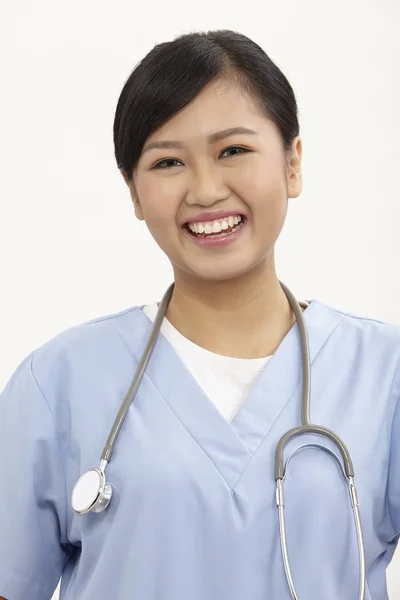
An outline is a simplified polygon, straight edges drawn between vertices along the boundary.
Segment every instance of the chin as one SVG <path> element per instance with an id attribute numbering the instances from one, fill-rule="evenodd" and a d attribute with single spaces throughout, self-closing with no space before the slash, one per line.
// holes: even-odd
<path id="1" fill-rule="evenodd" d="M 232 264 L 228 265 L 230 261 L 225 259 L 225 261 L 221 261 L 221 266 L 213 265 L 212 268 L 205 266 L 205 269 L 191 269 L 190 271 L 193 276 L 200 279 L 217 282 L 227 281 L 244 277 L 252 271 L 251 265 L 238 265 L 238 260 L 232 260 Z"/>

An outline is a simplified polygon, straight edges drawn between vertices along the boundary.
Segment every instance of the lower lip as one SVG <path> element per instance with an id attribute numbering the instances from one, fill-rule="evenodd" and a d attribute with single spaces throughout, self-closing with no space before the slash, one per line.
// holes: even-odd
<path id="1" fill-rule="evenodd" d="M 201 247 L 223 247 L 228 245 L 232 243 L 238 239 L 247 225 L 247 219 L 243 221 L 241 227 L 235 231 L 231 233 L 224 234 L 220 234 L 218 237 L 210 238 L 197 237 L 189 233 L 185 226 L 183 229 L 184 233 L 189 237 L 191 241 Z"/>

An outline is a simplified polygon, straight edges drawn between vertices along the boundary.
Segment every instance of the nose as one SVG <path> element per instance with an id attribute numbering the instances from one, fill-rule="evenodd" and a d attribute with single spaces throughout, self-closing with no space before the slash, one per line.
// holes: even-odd
<path id="1" fill-rule="evenodd" d="M 188 188 L 186 196 L 186 200 L 187 204 L 198 204 L 208 206 L 213 204 L 228 197 L 230 192 L 219 169 L 213 165 L 207 164 L 198 167 L 191 176 L 188 184 Z"/>

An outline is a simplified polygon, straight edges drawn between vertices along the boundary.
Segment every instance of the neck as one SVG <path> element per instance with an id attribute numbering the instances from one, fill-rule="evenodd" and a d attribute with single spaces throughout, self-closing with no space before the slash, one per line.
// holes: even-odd
<path id="1" fill-rule="evenodd" d="M 259 358 L 272 355 L 295 322 L 295 316 L 276 275 L 275 268 L 271 267 L 249 273 L 244 277 L 222 281 L 189 280 L 185 278 L 175 276 L 175 285 L 172 297 L 166 313 L 167 320 L 183 335 L 194 343 L 214 353 L 226 356 L 241 358 Z"/>

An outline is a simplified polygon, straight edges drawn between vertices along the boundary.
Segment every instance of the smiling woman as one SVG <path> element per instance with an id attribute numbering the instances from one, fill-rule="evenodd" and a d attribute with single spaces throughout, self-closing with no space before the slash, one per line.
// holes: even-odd
<path id="1" fill-rule="evenodd" d="M 11 600 L 49 600 L 61 576 L 60 600 L 96 600 L 110 597 L 120 600 L 297 600 L 288 569 L 286 539 L 295 586 L 300 599 L 355 600 L 366 582 L 365 600 L 386 599 L 385 571 L 400 533 L 400 413 L 396 408 L 400 390 L 400 329 L 345 313 L 316 300 L 300 303 L 288 297 L 275 272 L 274 249 L 286 217 L 289 198 L 297 198 L 302 191 L 301 148 L 295 96 L 287 79 L 258 44 L 237 32 L 221 30 L 188 34 L 155 46 L 125 81 L 116 109 L 114 125 L 115 157 L 134 204 L 134 211 L 171 262 L 175 279 L 161 303 L 132 306 L 120 312 L 99 317 L 69 329 L 32 352 L 17 368 L 0 397 L 0 458 L 0 484 L 7 493 L 0 494 L 0 594 Z M 354 485 L 348 491 L 334 458 L 333 437 L 319 438 L 322 426 L 336 432 L 351 447 L 365 541 L 366 578 L 360 568 L 350 499 L 358 506 Z M 296 437 L 288 441 L 292 471 L 283 473 L 283 460 L 273 461 L 282 436 L 309 418 L 310 371 L 312 370 L 312 416 L 321 427 L 308 428 L 304 452 Z M 285 481 L 285 519 L 287 535 L 282 543 L 283 477 Z M 346 452 L 345 476 L 354 476 Z M 131 262 L 143 260 L 140 250 Z"/>
<path id="2" fill-rule="evenodd" d="M 234 312 L 242 310 L 240 332 L 237 325 L 213 350 L 243 357 L 265 356 L 290 325 L 293 315 L 278 282 L 274 266 L 274 246 L 285 221 L 289 198 L 298 197 L 302 186 L 301 159 L 302 152 L 295 96 L 285 76 L 258 45 L 239 33 L 223 30 L 179 36 L 169 46 L 157 45 L 138 65 L 126 82 L 119 99 L 114 120 L 114 139 L 116 160 L 130 191 L 137 218 L 144 221 L 150 233 L 172 263 L 176 285 L 167 316 L 173 325 L 205 348 L 208 344 L 217 318 L 220 323 L 220 313 L 215 304 L 215 296 L 224 304 L 224 299 L 236 294 L 237 301 L 226 314 L 227 321 L 235 319 Z M 244 307 L 250 298 L 257 303 L 264 317 L 257 327 L 259 344 L 254 335 L 245 342 L 246 335 L 253 327 L 258 309 L 250 314 Z M 219 221 L 221 213 L 241 218 L 241 222 Z M 187 300 L 189 288 L 197 299 L 202 298 L 201 307 Z M 195 314 L 200 310 L 209 325 L 202 327 Z M 199 330 L 189 329 L 182 319 L 199 323 Z M 197 223 L 191 232 L 187 225 L 191 222 Z"/>

